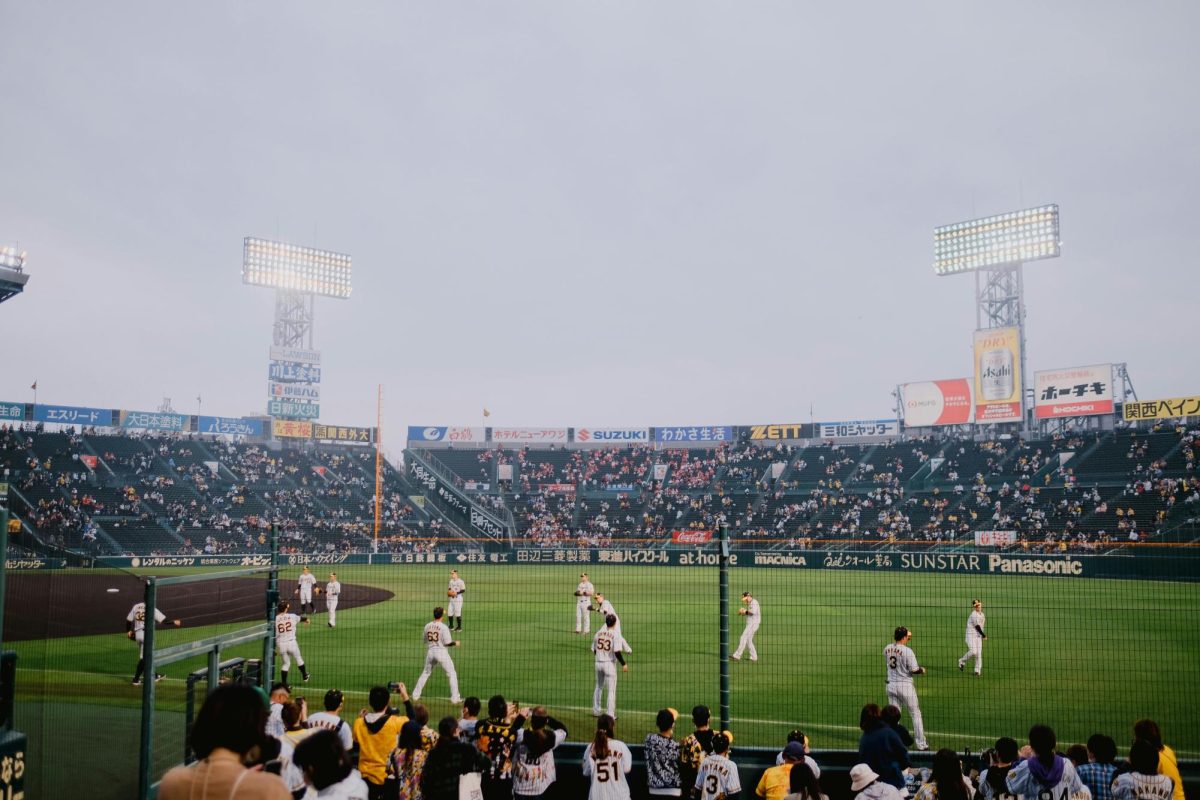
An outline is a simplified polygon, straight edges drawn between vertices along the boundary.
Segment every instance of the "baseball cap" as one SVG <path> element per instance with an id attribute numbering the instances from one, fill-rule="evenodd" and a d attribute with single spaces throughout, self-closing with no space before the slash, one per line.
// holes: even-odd
<path id="1" fill-rule="evenodd" d="M 803 743 L 794 741 L 788 743 L 783 750 L 783 754 L 784 758 L 791 758 L 798 761 L 804 760 L 805 753 Z"/>
<path id="2" fill-rule="evenodd" d="M 895 629 L 894 636 L 894 640 L 898 641 L 902 639 L 906 636 L 910 634 L 910 630 L 904 626 L 900 626 Z"/>
<path id="3" fill-rule="evenodd" d="M 860 791 L 879 778 L 878 774 L 873 771 L 866 763 L 861 763 L 853 766 L 850 771 L 851 787 L 852 791 Z"/>

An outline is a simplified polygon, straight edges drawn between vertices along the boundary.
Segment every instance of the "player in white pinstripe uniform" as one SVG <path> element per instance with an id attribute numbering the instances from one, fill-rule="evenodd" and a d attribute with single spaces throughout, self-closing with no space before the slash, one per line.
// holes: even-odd
<path id="1" fill-rule="evenodd" d="M 304 619 L 297 615 L 290 613 L 290 603 L 284 600 L 279 602 L 275 619 L 276 646 L 281 658 L 280 680 L 284 685 L 288 685 L 288 678 L 291 662 L 294 659 L 301 672 L 304 682 L 308 682 L 310 678 L 298 646 L 296 634 L 299 625 Z"/>
<path id="2" fill-rule="evenodd" d="M 895 628 L 893 643 L 886 646 L 884 651 L 887 674 L 886 692 L 889 703 L 908 710 L 912 719 L 915 743 L 919 750 L 929 750 L 913 680 L 914 675 L 924 674 L 926 670 L 918 664 L 915 654 L 907 645 L 912 636 L 911 631 L 903 626 Z"/>

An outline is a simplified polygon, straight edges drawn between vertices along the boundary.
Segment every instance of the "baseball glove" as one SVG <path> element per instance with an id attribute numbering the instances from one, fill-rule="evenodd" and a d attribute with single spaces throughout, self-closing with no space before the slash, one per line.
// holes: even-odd
<path id="1" fill-rule="evenodd" d="M 450 589 L 448 590 L 447 591 L 447 597 L 449 598 L 453 598 L 456 596 L 456 592 L 454 590 Z"/>

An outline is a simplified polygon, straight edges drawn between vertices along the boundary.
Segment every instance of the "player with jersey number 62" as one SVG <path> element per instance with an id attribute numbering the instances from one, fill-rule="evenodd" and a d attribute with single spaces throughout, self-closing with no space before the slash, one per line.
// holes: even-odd
<path id="1" fill-rule="evenodd" d="M 304 682 L 308 682 L 310 677 L 299 649 L 296 633 L 303 618 L 290 612 L 290 601 L 283 600 L 278 603 L 275 620 L 276 646 L 281 658 L 281 667 L 280 674 L 282 683 L 288 686 L 288 678 L 291 662 L 294 659 L 301 672 Z"/>

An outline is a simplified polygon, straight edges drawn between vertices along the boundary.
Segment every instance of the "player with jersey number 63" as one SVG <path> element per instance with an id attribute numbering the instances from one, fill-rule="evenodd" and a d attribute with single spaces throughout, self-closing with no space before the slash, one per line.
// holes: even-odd
<path id="1" fill-rule="evenodd" d="M 414 688 L 412 695 L 414 701 L 419 700 L 425 685 L 432 673 L 435 666 L 441 666 L 447 675 L 451 693 L 451 702 L 456 705 L 462 703 L 464 699 L 460 696 L 456 670 L 447 648 L 460 646 L 461 642 L 453 640 L 450 628 L 443 622 L 445 611 L 439 606 L 433 609 L 433 620 L 425 625 L 423 631 L 423 640 L 427 648 L 424 667 Z"/>

